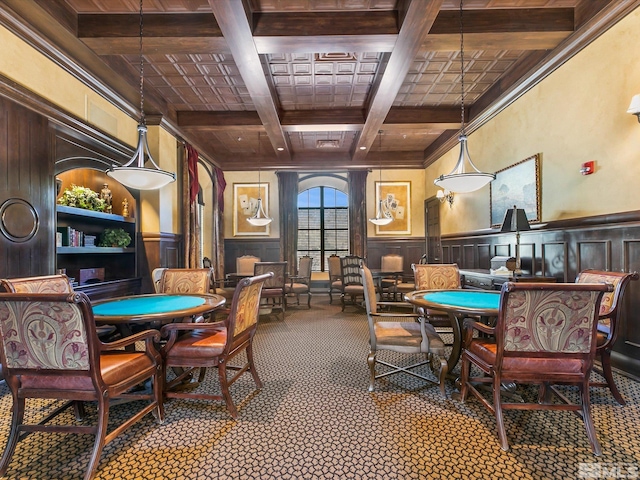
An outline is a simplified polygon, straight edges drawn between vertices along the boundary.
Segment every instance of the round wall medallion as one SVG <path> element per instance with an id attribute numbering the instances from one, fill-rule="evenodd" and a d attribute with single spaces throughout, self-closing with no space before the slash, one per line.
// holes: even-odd
<path id="1" fill-rule="evenodd" d="M 24 200 L 13 198 L 5 201 L 0 207 L 0 231 L 9 239 L 15 242 L 20 243 L 30 240 L 37 232 L 39 225 L 39 220 L 37 212 L 32 205 Z"/>

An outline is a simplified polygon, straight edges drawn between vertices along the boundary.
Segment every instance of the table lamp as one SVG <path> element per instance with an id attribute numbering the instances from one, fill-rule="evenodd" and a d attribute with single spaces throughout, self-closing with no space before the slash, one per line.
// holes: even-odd
<path id="1" fill-rule="evenodd" d="M 526 230 L 530 230 L 530 226 L 524 209 L 518 209 L 514 204 L 513 208 L 506 211 L 500 232 L 516 232 L 516 260 L 514 274 L 518 274 L 522 273 L 521 268 L 520 245 L 520 231 Z"/>

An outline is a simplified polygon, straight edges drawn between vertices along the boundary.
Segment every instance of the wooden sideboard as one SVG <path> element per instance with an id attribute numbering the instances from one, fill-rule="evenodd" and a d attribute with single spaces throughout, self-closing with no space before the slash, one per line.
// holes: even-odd
<path id="1" fill-rule="evenodd" d="M 490 270 L 482 269 L 460 269 L 461 281 L 463 288 L 491 290 L 500 290 L 502 286 L 505 282 L 549 282 L 556 283 L 556 277 L 524 274 L 512 275 L 501 275 L 491 274 Z"/>

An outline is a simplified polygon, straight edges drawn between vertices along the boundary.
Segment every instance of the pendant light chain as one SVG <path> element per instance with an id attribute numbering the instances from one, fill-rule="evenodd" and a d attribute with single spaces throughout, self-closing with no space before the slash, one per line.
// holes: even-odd
<path id="1" fill-rule="evenodd" d="M 258 137 L 258 146 L 257 150 L 258 154 L 258 176 L 259 174 L 258 181 L 258 198 L 260 201 L 261 197 L 261 132 L 259 132 Z"/>
<path id="2" fill-rule="evenodd" d="M 140 0 L 140 7 L 139 30 L 140 34 L 139 37 L 139 44 L 140 56 L 139 60 L 140 64 L 139 68 L 140 70 L 140 122 L 142 125 L 146 125 L 144 106 L 144 70 L 143 47 L 143 0 Z"/>
<path id="3" fill-rule="evenodd" d="M 463 0 L 460 0 L 460 50 L 461 72 L 461 134 L 464 135 L 465 133 L 465 85 L 464 81 L 465 77 L 464 66 L 464 46 L 463 33 L 464 29 L 463 18 Z"/>

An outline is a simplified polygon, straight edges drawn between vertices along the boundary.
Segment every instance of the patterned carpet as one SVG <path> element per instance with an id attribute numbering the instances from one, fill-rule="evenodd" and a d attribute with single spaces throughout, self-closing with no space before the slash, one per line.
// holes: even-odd
<path id="1" fill-rule="evenodd" d="M 256 340 L 256 362 L 265 388 L 252 395 L 253 384 L 248 374 L 231 388 L 234 397 L 239 404 L 239 419 L 233 422 L 222 405 L 195 401 L 172 400 L 166 404 L 166 422 L 159 426 L 150 414 L 104 449 L 96 478 L 103 479 L 533 479 L 564 479 L 587 478 L 582 463 L 640 467 L 640 384 L 618 375 L 617 382 L 629 404 L 619 407 L 605 389 L 592 389 L 593 418 L 604 453 L 600 459 L 592 455 L 582 422 L 570 412 L 505 412 L 511 451 L 503 452 L 498 445 L 494 418 L 472 397 L 464 404 L 443 398 L 437 386 L 424 386 L 403 375 L 378 381 L 375 393 L 369 393 L 366 357 L 368 350 L 368 332 L 365 314 L 351 306 L 342 314 L 336 301 L 330 306 L 326 296 L 314 295 L 311 309 L 289 309 L 283 322 L 279 317 L 262 317 Z M 19 443 L 6 479 L 79 479 L 84 474 L 93 442 L 92 435 L 33 434 Z M 12 398 L 3 383 L 0 387 L 0 445 L 5 445 Z M 30 404 L 29 414 L 39 419 L 51 405 L 46 402 Z M 201 389 L 216 388 L 216 373 L 210 370 Z M 132 408 L 131 404 L 113 407 L 114 416 Z M 453 382 L 448 382 L 448 396 L 454 389 Z M 532 394 L 528 391 L 518 391 L 523 397 Z"/>

